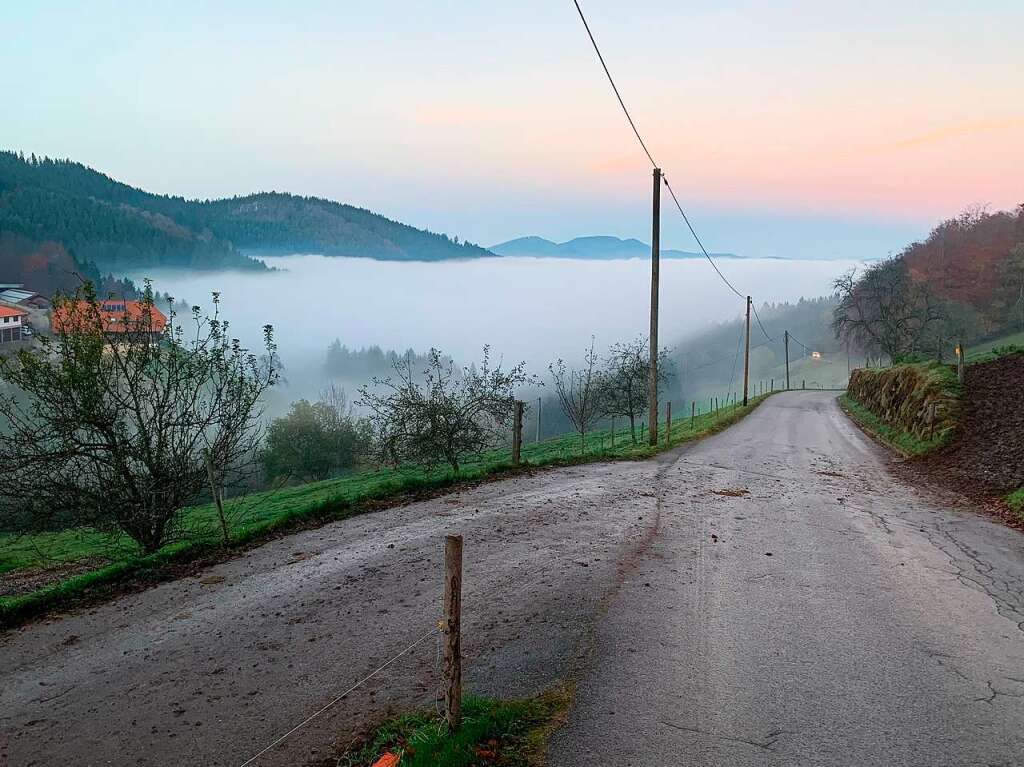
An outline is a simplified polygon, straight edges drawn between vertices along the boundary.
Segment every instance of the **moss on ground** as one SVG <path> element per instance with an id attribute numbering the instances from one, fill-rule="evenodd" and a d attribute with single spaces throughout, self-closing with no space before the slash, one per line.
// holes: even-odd
<path id="1" fill-rule="evenodd" d="M 885 442 L 905 453 L 912 456 L 920 456 L 946 444 L 947 438 L 944 434 L 931 440 L 922 440 L 914 435 L 889 425 L 884 422 L 877 416 L 847 394 L 842 394 L 839 399 L 841 406 L 857 423 L 880 438 Z"/>

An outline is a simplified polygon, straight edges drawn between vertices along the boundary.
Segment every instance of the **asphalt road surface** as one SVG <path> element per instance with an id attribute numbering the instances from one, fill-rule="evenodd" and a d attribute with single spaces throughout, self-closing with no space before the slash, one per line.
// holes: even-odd
<path id="1" fill-rule="evenodd" d="M 465 535 L 464 646 L 469 690 L 499 696 L 530 695 L 569 675 L 579 680 L 568 724 L 552 741 L 550 765 L 1008 765 L 1024 763 L 1024 535 L 905 485 L 888 472 L 886 456 L 841 415 L 830 394 L 796 392 L 774 396 L 741 423 L 714 437 L 649 460 L 545 471 L 295 534 L 202 573 L 75 614 L 41 622 L 0 637 L 0 765 L 239 765 L 430 629 L 440 614 L 444 533 Z M 321 764 L 385 713 L 433 703 L 438 689 L 437 640 L 431 637 L 255 763 L 261 765 Z"/>
<path id="2" fill-rule="evenodd" d="M 1024 764 L 1024 536 L 968 510 L 949 510 L 947 498 L 927 498 L 895 479 L 886 469 L 887 457 L 848 421 L 829 396 L 793 393 L 775 396 L 739 426 L 681 453 L 660 481 L 658 534 L 599 622 L 588 670 L 582 675 L 568 726 L 555 735 L 550 753 L 551 765 L 787 765 L 1007 766 Z"/>

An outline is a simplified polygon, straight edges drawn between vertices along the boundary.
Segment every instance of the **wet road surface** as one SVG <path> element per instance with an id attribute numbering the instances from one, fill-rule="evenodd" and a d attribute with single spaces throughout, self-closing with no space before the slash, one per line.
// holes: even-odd
<path id="1" fill-rule="evenodd" d="M 499 696 L 530 695 L 573 673 L 580 679 L 568 726 L 552 741 L 550 765 L 827 765 L 1008 765 L 1022 762 L 1024 742 L 1024 536 L 968 511 L 949 510 L 891 476 L 884 454 L 843 417 L 829 393 L 798 392 L 774 396 L 742 422 L 717 436 L 644 462 L 589 465 L 537 473 L 295 534 L 191 577 L 0 636 L 0 765 L 238 765 L 426 632 L 439 619 L 444 534 L 465 535 L 464 648 L 469 690 Z M 429 639 L 255 764 L 317 764 L 385 713 L 433 704 L 438 685 L 436 640 Z"/>
<path id="2" fill-rule="evenodd" d="M 482 694 L 514 696 L 537 694 L 562 677 L 624 566 L 649 539 L 657 513 L 652 486 L 662 466 L 656 462 L 625 462 L 546 471 L 340 522 L 271 542 L 233 561 L 84 612 L 56 618 L 0 636 L 0 765 L 239 765 L 436 625 L 442 605 L 444 535 L 451 532 L 465 535 L 463 643 L 468 689 Z M 433 705 L 438 687 L 438 641 L 423 643 L 255 764 L 262 766 L 318 763 L 389 712 Z"/>
<path id="3" fill-rule="evenodd" d="M 1024 535 L 970 511 L 951 509 L 903 484 L 886 470 L 887 457 L 845 418 L 829 395 L 792 393 L 773 396 L 743 423 L 678 455 L 659 485 L 660 518 L 657 535 L 615 596 L 598 626 L 568 725 L 553 738 L 549 763 L 563 767 L 579 765 L 918 765 L 922 767 L 1024 764 Z"/>

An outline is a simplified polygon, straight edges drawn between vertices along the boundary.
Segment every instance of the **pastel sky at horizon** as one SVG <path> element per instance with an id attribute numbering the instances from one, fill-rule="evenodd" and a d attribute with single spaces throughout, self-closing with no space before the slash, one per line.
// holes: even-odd
<path id="1" fill-rule="evenodd" d="M 531 233 L 557 240 L 595 233 L 649 239 L 650 170 L 604 78 L 571 1 L 461 2 L 198 2 L 12 2 L 0 4 L 0 87 L 5 95 L 0 147 L 74 159 L 149 191 L 204 198 L 274 189 L 335 199 L 487 245 Z M 584 9 L 639 127 L 710 249 L 754 256 L 875 258 L 896 250 L 969 205 L 1010 208 L 1024 202 L 1024 4 L 1016 0 L 880 0 L 695 2 L 583 0 Z M 665 210 L 662 242 L 668 247 L 695 248 L 678 217 Z"/>

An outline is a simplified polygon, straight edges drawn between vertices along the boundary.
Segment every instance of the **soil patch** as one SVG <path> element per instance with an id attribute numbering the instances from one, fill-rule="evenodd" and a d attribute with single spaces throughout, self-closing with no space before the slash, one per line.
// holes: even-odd
<path id="1" fill-rule="evenodd" d="M 14 570 L 0 574 L 0 597 L 14 597 L 30 593 L 61 582 L 71 577 L 92 571 L 108 563 L 105 557 L 89 557 L 75 561 L 56 564 L 49 567 Z"/>
<path id="2" fill-rule="evenodd" d="M 1016 354 L 967 367 L 960 426 L 949 447 L 922 459 L 917 465 L 931 477 L 970 496 L 1003 496 L 1024 485 L 1024 354 Z"/>

